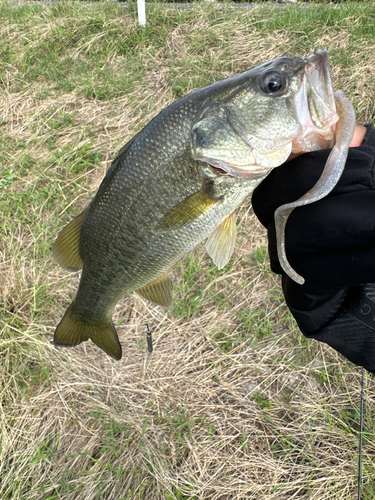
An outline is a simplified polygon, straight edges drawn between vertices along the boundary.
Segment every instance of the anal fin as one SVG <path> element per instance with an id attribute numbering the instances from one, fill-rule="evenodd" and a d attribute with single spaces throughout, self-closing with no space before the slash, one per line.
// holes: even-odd
<path id="1" fill-rule="evenodd" d="M 136 293 L 156 304 L 168 308 L 172 306 L 173 302 L 172 290 L 173 288 L 172 281 L 170 275 L 167 273 L 162 276 L 156 280 L 150 283 L 144 287 L 135 290 Z"/>
<path id="2" fill-rule="evenodd" d="M 87 214 L 88 208 L 86 208 L 61 231 L 53 247 L 52 252 L 55 259 L 61 267 L 72 272 L 80 270 L 83 266 L 83 262 L 80 256 L 79 252 L 80 236 L 83 222 Z"/>
<path id="3" fill-rule="evenodd" d="M 221 269 L 228 263 L 233 253 L 236 241 L 236 236 L 237 234 L 235 214 L 233 213 L 225 219 L 215 230 L 209 237 L 206 242 L 205 248 L 216 266 Z"/>

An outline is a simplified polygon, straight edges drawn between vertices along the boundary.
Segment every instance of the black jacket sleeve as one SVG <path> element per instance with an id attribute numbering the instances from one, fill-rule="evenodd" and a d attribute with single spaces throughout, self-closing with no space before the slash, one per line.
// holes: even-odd
<path id="1" fill-rule="evenodd" d="M 375 373 L 375 132 L 373 127 L 369 125 L 362 145 L 357 148 L 350 148 L 345 170 L 339 182 L 330 195 L 318 202 L 295 209 L 290 216 L 286 228 L 286 250 L 289 262 L 295 270 L 305 278 L 305 285 L 298 285 L 283 273 L 277 257 L 274 217 L 274 210 L 285 203 L 297 200 L 315 184 L 322 172 L 330 151 L 325 150 L 304 154 L 272 171 L 253 193 L 253 208 L 260 221 L 268 229 L 269 249 L 272 271 L 283 275 L 282 284 L 286 302 L 304 335 L 327 343 L 344 355 L 351 361 Z"/>

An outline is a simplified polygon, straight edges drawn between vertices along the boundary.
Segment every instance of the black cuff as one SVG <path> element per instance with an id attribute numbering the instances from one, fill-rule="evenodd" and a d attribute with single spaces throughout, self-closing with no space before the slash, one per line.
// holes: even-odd
<path id="1" fill-rule="evenodd" d="M 365 126 L 367 130 L 367 131 L 361 145 L 364 146 L 366 146 L 375 147 L 375 130 L 372 124 L 366 124 Z"/>
<path id="2" fill-rule="evenodd" d="M 326 343 L 339 352 L 356 365 L 362 366 L 371 373 L 375 373 L 375 284 L 371 283 L 358 287 L 352 288 L 347 298 L 346 303 L 351 302 L 351 304 L 343 308 L 343 312 L 336 317 L 331 323 L 324 327 L 316 334 L 304 336 Z"/>
<path id="3" fill-rule="evenodd" d="M 304 335 L 308 337 L 317 334 L 339 314 L 343 309 L 344 304 L 348 303 L 347 296 L 350 289 L 346 287 L 333 291 L 329 291 L 323 287 L 318 287 L 315 291 L 305 285 L 299 285 L 287 276 L 282 276 L 282 287 L 286 302 L 290 310 L 295 318 L 300 329 Z"/>

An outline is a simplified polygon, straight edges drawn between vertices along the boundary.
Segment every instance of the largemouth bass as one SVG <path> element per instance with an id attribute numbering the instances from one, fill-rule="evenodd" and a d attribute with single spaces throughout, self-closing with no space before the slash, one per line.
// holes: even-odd
<path id="1" fill-rule="evenodd" d="M 282 164 L 293 154 L 333 146 L 338 115 L 329 71 L 328 54 L 322 50 L 306 58 L 282 57 L 193 92 L 164 109 L 119 151 L 90 205 L 60 233 L 53 250 L 54 257 L 61 266 L 71 271 L 83 269 L 76 297 L 67 310 L 55 332 L 54 341 L 56 345 L 73 346 L 90 339 L 114 359 L 120 359 L 123 352 L 111 319 L 113 308 L 124 295 L 134 291 L 157 304 L 168 307 L 172 304 L 172 285 L 168 270 L 186 254 L 207 238 L 206 248 L 216 265 L 221 269 L 231 257 L 236 240 L 236 226 L 234 212 L 273 168 Z"/>

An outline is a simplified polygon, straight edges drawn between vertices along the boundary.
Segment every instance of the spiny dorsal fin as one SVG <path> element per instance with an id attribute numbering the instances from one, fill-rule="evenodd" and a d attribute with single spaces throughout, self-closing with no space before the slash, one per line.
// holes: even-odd
<path id="1" fill-rule="evenodd" d="M 171 278 L 168 273 L 155 280 L 144 287 L 135 290 L 136 293 L 156 304 L 167 308 L 171 307 L 173 303 L 172 290 L 173 287 Z"/>
<path id="2" fill-rule="evenodd" d="M 109 319 L 94 323 L 88 323 L 81 320 L 75 312 L 75 304 L 74 300 L 67 310 L 56 330 L 54 336 L 54 344 L 57 346 L 74 346 L 86 341 L 90 338 L 94 343 L 110 356 L 116 360 L 122 359 L 122 349 L 118 339 L 117 333 L 111 320 Z"/>
<path id="3" fill-rule="evenodd" d="M 83 262 L 80 256 L 79 252 L 80 236 L 83 222 L 86 216 L 88 209 L 88 207 L 68 224 L 60 233 L 54 245 L 52 252 L 55 259 L 61 267 L 72 272 L 80 270 L 83 266 Z"/>
<path id="4" fill-rule="evenodd" d="M 204 189 L 201 190 L 185 199 L 185 200 L 170 210 L 161 220 L 158 225 L 161 229 L 178 229 L 194 221 L 208 210 L 220 200 L 220 198 L 210 198 Z"/>
<path id="5" fill-rule="evenodd" d="M 236 239 L 237 230 L 236 229 L 236 221 L 234 213 L 233 213 L 223 221 L 208 238 L 205 247 L 213 261 L 219 269 L 222 269 L 229 261 L 234 250 Z"/>

